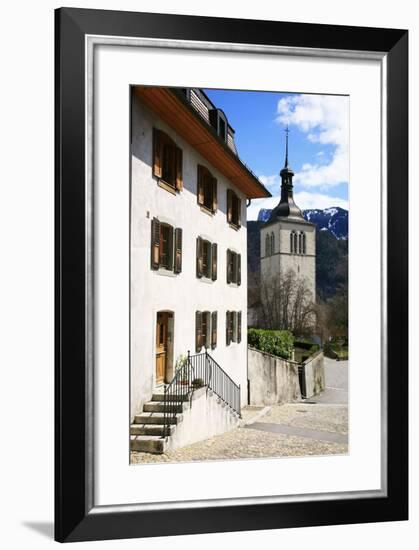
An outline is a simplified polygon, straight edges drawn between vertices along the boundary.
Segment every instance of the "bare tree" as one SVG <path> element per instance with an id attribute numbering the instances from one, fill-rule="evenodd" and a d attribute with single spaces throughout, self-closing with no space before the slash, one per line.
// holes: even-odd
<path id="1" fill-rule="evenodd" d="M 262 281 L 261 288 L 260 313 L 260 324 L 266 328 L 284 330 L 291 330 L 294 334 L 303 335 L 311 332 L 315 323 L 315 306 L 312 299 L 312 294 L 308 287 L 306 279 L 302 277 L 297 277 L 295 271 L 290 269 L 283 273 L 269 276 Z"/>

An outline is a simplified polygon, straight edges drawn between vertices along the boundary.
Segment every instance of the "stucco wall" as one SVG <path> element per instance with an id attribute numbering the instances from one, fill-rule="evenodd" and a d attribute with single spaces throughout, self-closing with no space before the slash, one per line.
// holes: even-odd
<path id="1" fill-rule="evenodd" d="M 303 362 L 303 371 L 305 379 L 305 389 L 306 393 L 305 397 L 309 398 L 322 392 L 325 388 L 324 355 L 322 351 L 319 351 Z"/>
<path id="2" fill-rule="evenodd" d="M 285 360 L 275 356 L 256 350 L 252 348 L 248 348 L 248 374 L 250 394 L 250 405 L 260 406 L 278 403 L 295 401 L 301 398 L 300 388 L 298 374 L 298 363 Z"/>
<path id="3" fill-rule="evenodd" d="M 169 449 L 175 449 L 196 442 L 201 441 L 230 430 L 236 427 L 240 421 L 239 416 L 228 407 L 211 391 L 207 393 L 206 388 L 201 388 L 193 394 L 192 401 L 184 404 L 183 420 L 176 427 L 174 434 L 168 439 L 167 444 Z"/>
<path id="4" fill-rule="evenodd" d="M 132 112 L 131 246 L 131 416 L 141 411 L 144 402 L 150 400 L 155 384 L 155 365 L 156 315 L 159 310 L 174 311 L 174 334 L 173 351 L 174 359 L 190 350 L 195 354 L 195 311 L 218 311 L 218 348 L 209 352 L 221 366 L 242 389 L 242 402 L 246 401 L 247 378 L 246 373 L 247 349 L 247 266 L 246 201 L 244 196 L 239 190 L 235 190 L 242 200 L 241 222 L 243 226 L 238 230 L 231 228 L 226 219 L 226 190 L 235 187 L 149 109 L 134 97 Z M 183 151 L 183 190 L 175 195 L 160 187 L 152 174 L 152 136 L 153 126 L 161 129 L 171 136 Z M 154 216 L 183 230 L 183 244 L 182 273 L 176 275 L 153 271 L 150 267 L 150 248 L 151 220 Z M 196 239 L 199 234 L 218 244 L 218 277 L 216 282 L 196 278 Z M 218 211 L 212 216 L 202 211 L 197 202 L 197 164 L 207 166 L 218 180 Z M 242 342 L 226 345 L 225 310 L 242 311 Z M 226 284 L 226 251 L 227 247 L 241 253 L 241 286 Z"/>

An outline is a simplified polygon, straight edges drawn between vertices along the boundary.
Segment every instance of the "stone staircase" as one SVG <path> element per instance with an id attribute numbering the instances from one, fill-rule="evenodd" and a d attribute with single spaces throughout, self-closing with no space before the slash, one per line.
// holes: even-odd
<path id="1" fill-rule="evenodd" d="M 170 419 L 171 424 L 165 431 L 164 424 L 164 393 L 153 393 L 151 401 L 144 404 L 142 413 L 134 417 L 134 422 L 130 427 L 130 450 L 158 454 L 164 453 L 166 445 L 166 436 L 169 437 L 173 435 L 176 429 L 176 425 L 183 421 L 183 414 L 185 404 L 188 400 L 188 394 L 180 395 L 177 398 L 178 404 L 176 405 L 177 413 L 175 417 Z"/>

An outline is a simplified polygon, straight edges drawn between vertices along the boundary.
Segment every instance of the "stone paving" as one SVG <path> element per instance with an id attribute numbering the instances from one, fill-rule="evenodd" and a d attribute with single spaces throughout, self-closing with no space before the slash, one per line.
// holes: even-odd
<path id="1" fill-rule="evenodd" d="M 262 409 L 248 411 L 244 408 L 243 415 L 250 423 L 253 417 L 257 418 L 254 427 L 250 424 L 241 426 L 228 432 L 174 451 L 169 451 L 161 455 L 153 455 L 145 453 L 131 452 L 131 463 L 181 462 L 215 460 L 302 456 L 317 456 L 333 454 L 346 454 L 348 450 L 348 444 L 324 440 L 318 440 L 289 433 L 286 434 L 256 429 L 258 423 L 266 422 L 266 426 L 274 424 L 280 425 L 280 421 L 289 426 L 295 425 L 300 434 L 304 423 L 317 418 L 316 427 L 327 427 L 329 433 L 344 434 L 347 430 L 347 426 L 339 426 L 335 420 L 331 422 L 321 421 L 321 413 L 317 413 L 313 405 L 293 404 L 295 405 L 276 405 L 270 408 L 264 416 L 258 418 L 258 414 Z M 345 417 L 338 406 L 338 410 L 332 405 L 328 405 L 328 417 L 339 418 L 344 422 Z M 306 413 L 297 412 L 303 408 L 309 409 Z M 304 413 L 304 421 L 301 423 L 301 417 Z"/>
<path id="2" fill-rule="evenodd" d="M 228 432 L 174 451 L 169 451 L 161 455 L 156 455 L 138 452 L 131 452 L 131 464 L 217 460 L 304 456 L 340 455 L 348 453 L 348 438 L 347 373 L 348 363 L 325 359 L 326 389 L 321 395 L 306 401 L 263 407 L 243 407 L 242 412 L 242 421 L 239 427 Z"/>

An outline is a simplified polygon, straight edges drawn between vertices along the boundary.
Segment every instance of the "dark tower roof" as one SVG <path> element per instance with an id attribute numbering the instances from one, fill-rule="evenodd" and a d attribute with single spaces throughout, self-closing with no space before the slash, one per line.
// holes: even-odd
<path id="1" fill-rule="evenodd" d="M 279 218 L 288 218 L 291 220 L 302 221 L 307 223 L 303 216 L 301 211 L 295 203 L 293 197 L 293 185 L 292 180 L 294 173 L 290 166 L 288 164 L 288 136 L 289 132 L 288 125 L 285 131 L 286 137 L 286 141 L 285 162 L 284 166 L 280 172 L 281 182 L 281 196 L 279 204 L 273 209 L 267 223 L 271 223 L 275 221 Z"/>

